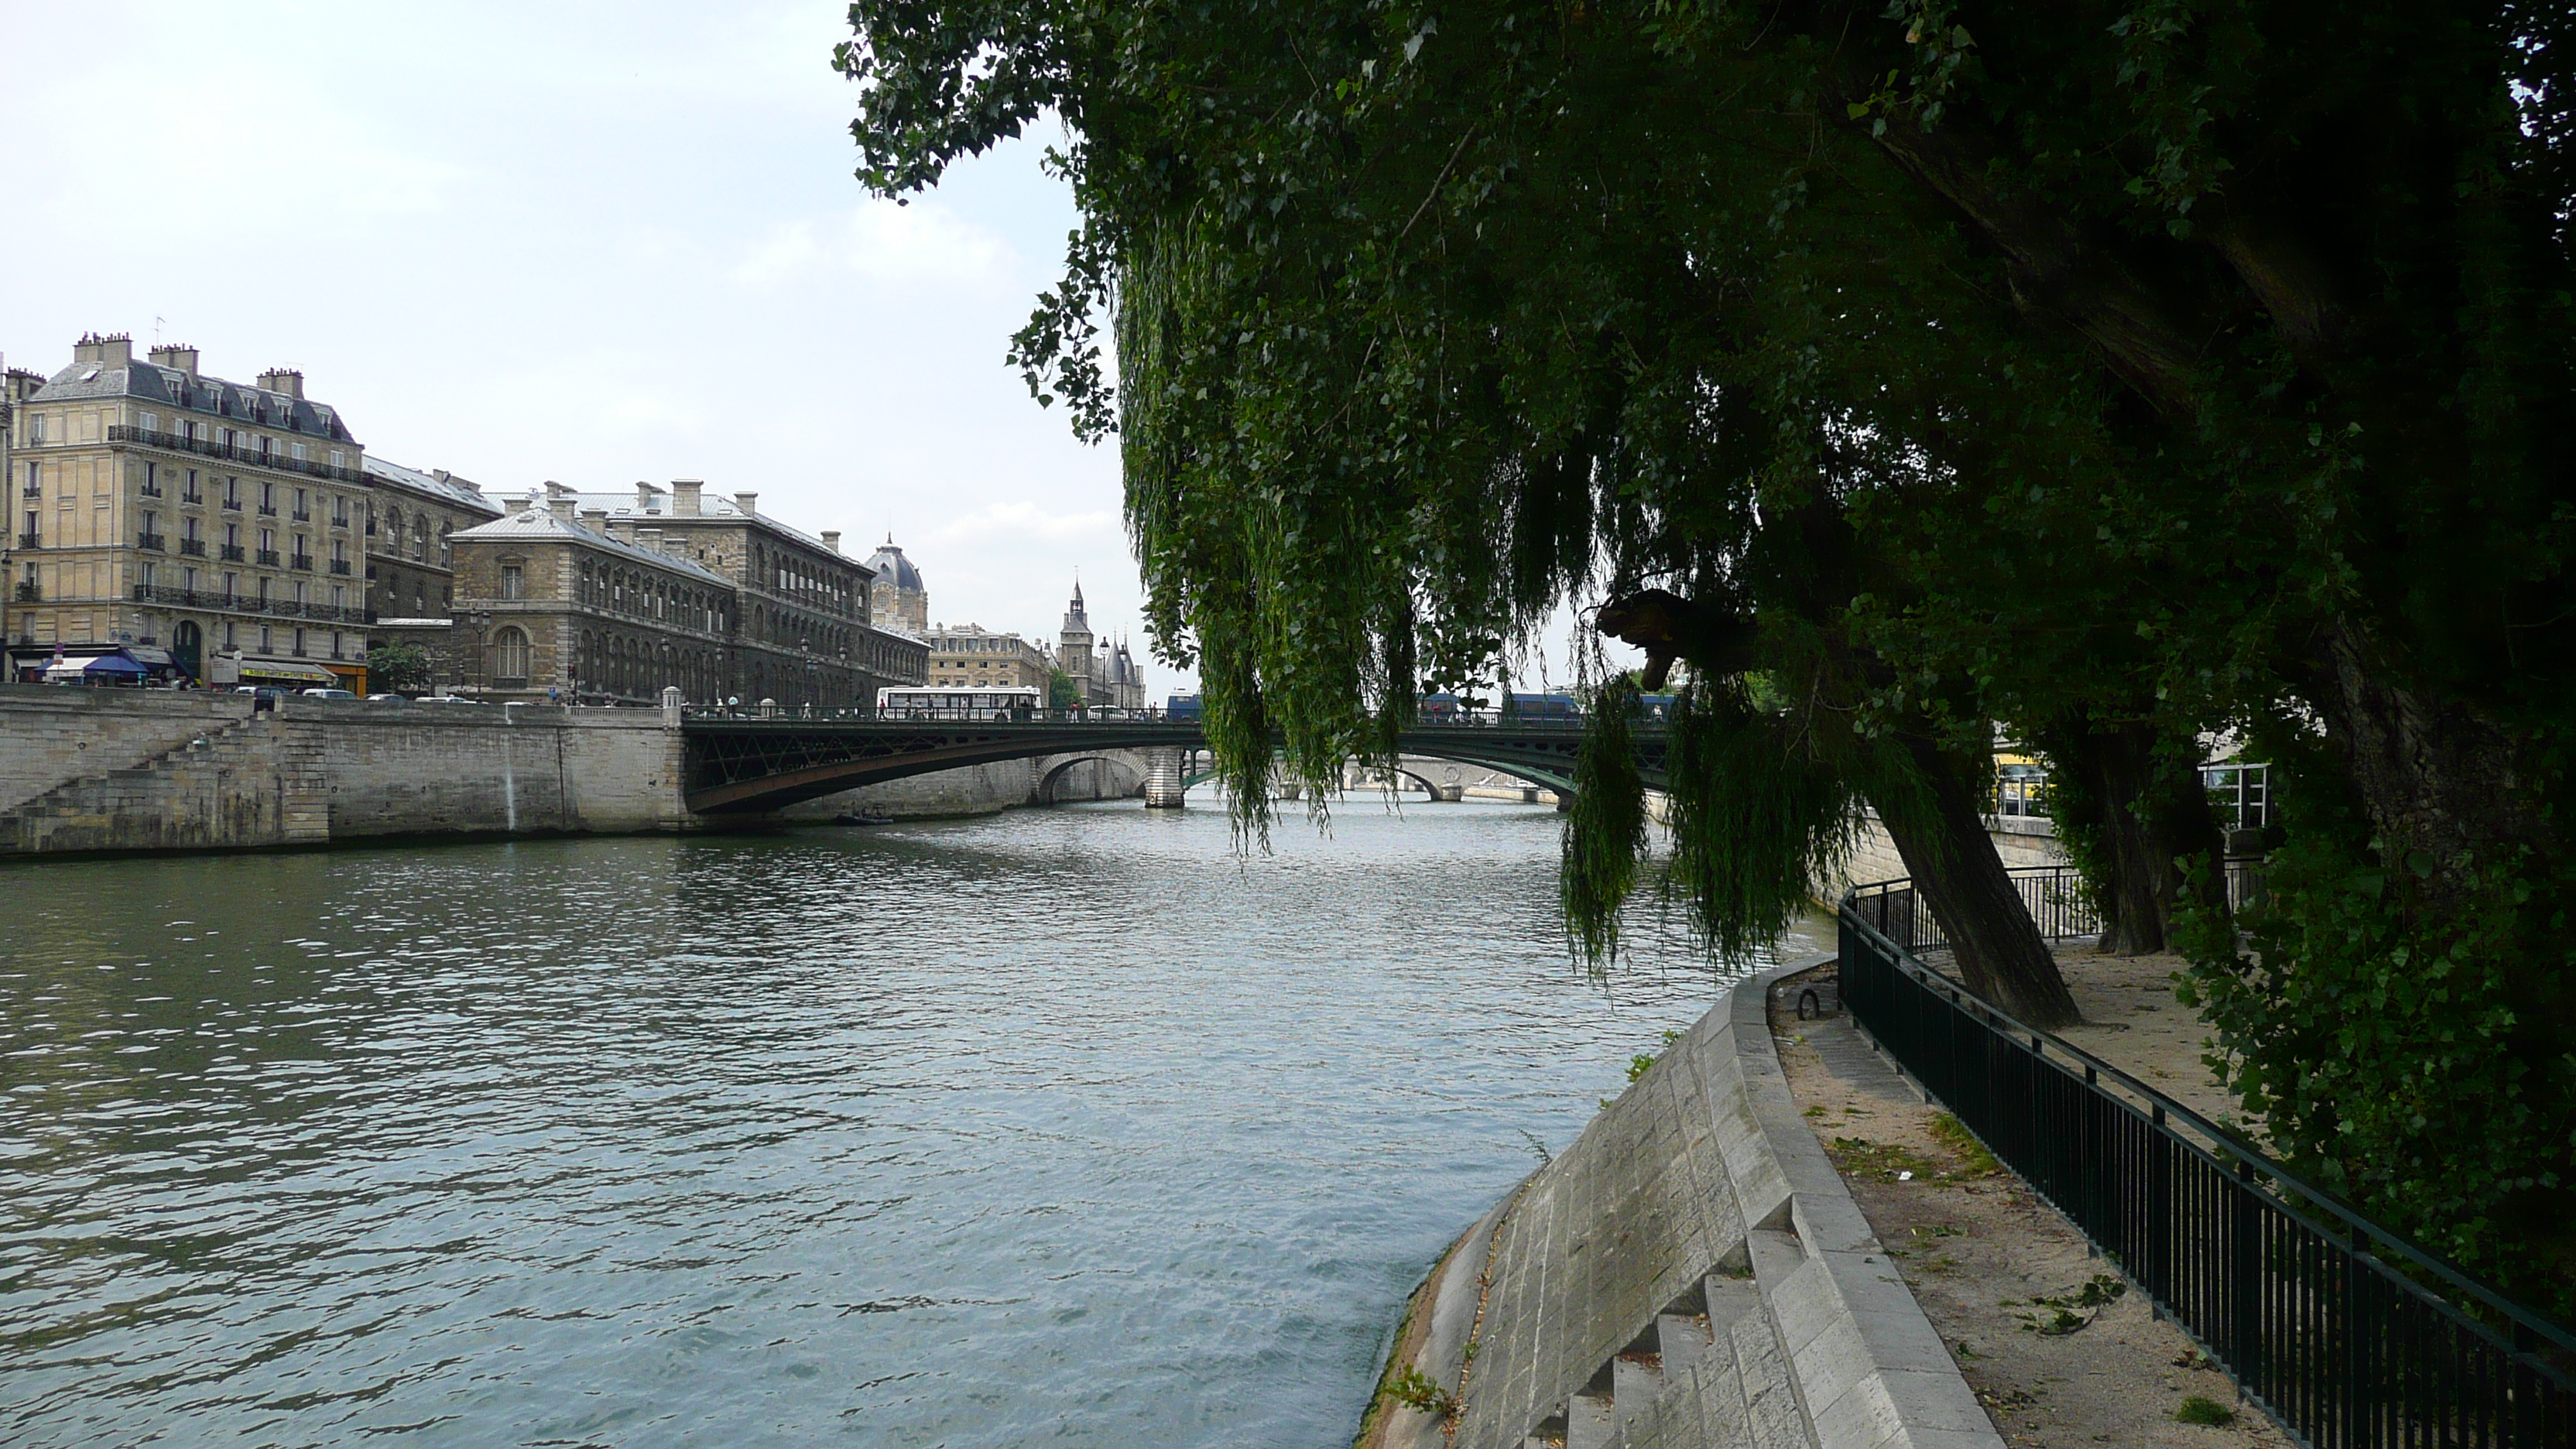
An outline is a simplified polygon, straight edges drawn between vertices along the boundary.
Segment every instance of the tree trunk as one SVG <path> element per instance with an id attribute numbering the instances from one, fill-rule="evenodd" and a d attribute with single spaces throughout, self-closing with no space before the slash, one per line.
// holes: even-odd
<path id="1" fill-rule="evenodd" d="M 1920 779 L 1920 788 L 1878 801 L 1881 819 L 1913 879 L 1919 897 L 1949 936 L 1960 972 L 1969 988 L 2034 1026 L 2057 1029 L 2081 1019 L 2054 959 L 1995 849 L 1979 808 L 1983 796 L 1970 788 L 1970 771 L 1925 736 L 1909 735 L 1902 742 Z"/>

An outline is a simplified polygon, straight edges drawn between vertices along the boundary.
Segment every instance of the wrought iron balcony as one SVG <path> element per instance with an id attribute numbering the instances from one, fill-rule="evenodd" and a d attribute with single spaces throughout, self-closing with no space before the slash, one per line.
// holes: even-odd
<path id="1" fill-rule="evenodd" d="M 160 498 L 164 496 L 162 488 L 156 484 L 146 483 L 139 486 L 139 493 L 141 497 Z"/>
<path id="2" fill-rule="evenodd" d="M 256 551 L 255 561 L 258 565 L 266 567 L 275 567 L 279 565 L 280 554 L 274 549 L 261 549 Z"/>
<path id="3" fill-rule="evenodd" d="M 220 547 L 220 556 L 222 560 L 237 562 L 243 561 L 245 556 L 242 546 L 235 544 L 225 544 Z"/>
<path id="4" fill-rule="evenodd" d="M 335 559 L 329 562 L 329 572 L 335 575 L 346 576 L 351 573 L 351 563 L 344 559 Z"/>
<path id="5" fill-rule="evenodd" d="M 290 513 L 290 520 L 297 523 L 308 523 L 312 521 L 312 514 L 306 510 L 297 510 Z"/>
<path id="6" fill-rule="evenodd" d="M 259 504 L 256 510 L 257 514 L 264 517 L 275 517 L 278 513 L 278 508 L 273 504 Z"/>
<path id="7" fill-rule="evenodd" d="M 20 581 L 15 587 L 15 599 L 19 602 L 39 602 L 42 596 L 40 586 L 33 581 Z"/>
<path id="8" fill-rule="evenodd" d="M 351 482 L 365 482 L 362 468 L 334 467 L 324 462 L 299 459 L 274 451 L 263 451 L 254 446 L 227 445 L 216 439 L 183 437 L 177 434 L 118 425 L 107 430 L 109 443 L 126 443 L 241 462 L 265 468 Z"/>
<path id="9" fill-rule="evenodd" d="M 180 501 L 183 505 L 200 506 L 204 503 L 204 498 L 201 492 L 187 492 L 182 494 Z"/>
<path id="10" fill-rule="evenodd" d="M 17 548 L 32 549 L 42 547 L 40 534 L 32 532 L 17 534 Z"/>
<path id="11" fill-rule="evenodd" d="M 41 484 L 31 484 L 23 485 L 21 492 L 22 497 L 30 499 L 41 499 L 43 495 Z"/>
<path id="12" fill-rule="evenodd" d="M 230 511 L 240 511 L 242 506 L 238 498 L 226 497 L 221 504 L 222 509 Z"/>
<path id="13" fill-rule="evenodd" d="M 300 553 L 290 556 L 287 567 L 297 570 L 311 572 L 314 567 L 314 560 L 312 556 Z"/>
<path id="14" fill-rule="evenodd" d="M 148 550 L 159 551 L 166 551 L 166 538 L 163 534 L 146 532 L 138 535 L 138 547 Z"/>
<path id="15" fill-rule="evenodd" d="M 205 557 L 207 549 L 206 540 L 194 538 L 181 538 L 178 545 L 178 550 L 183 556 Z"/>

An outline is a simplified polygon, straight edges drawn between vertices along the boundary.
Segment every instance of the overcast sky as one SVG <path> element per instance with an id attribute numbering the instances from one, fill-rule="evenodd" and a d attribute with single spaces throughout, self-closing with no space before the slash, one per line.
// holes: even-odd
<path id="1" fill-rule="evenodd" d="M 309 395 L 338 407 L 370 452 L 419 468 L 445 468 L 504 496 L 548 479 L 600 490 L 695 476 L 865 555 L 891 531 L 927 578 L 933 619 L 1054 636 L 1078 570 L 1095 631 L 1145 648 L 1113 448 L 1081 446 L 1001 360 L 1035 293 L 1052 283 L 1075 217 L 1064 188 L 1041 173 L 1039 142 L 1021 142 L 959 167 L 937 192 L 904 208 L 868 198 L 851 175 L 853 90 L 828 64 L 847 24 L 832 0 L 560 0 L 393 5 L 363 0 L 229 0 L 223 5 L 86 0 L 77 5 L 11 5 L 0 55 L 0 130 L 12 162 L 0 289 L 0 354 L 49 376 L 90 329 L 197 345 L 205 371 L 245 383 L 270 366 L 302 369 Z M 1153 661 L 1148 695 L 1190 687 L 1190 677 Z"/>
<path id="2" fill-rule="evenodd" d="M 513 494 L 547 478 L 602 490 L 697 476 L 864 555 L 891 531 L 926 575 L 933 619 L 1054 635 L 1078 568 L 1097 632 L 1142 637 L 1113 449 L 1080 446 L 1001 359 L 1035 292 L 1051 282 L 1075 215 L 1026 142 L 963 167 L 933 196 L 903 208 L 869 199 L 853 178 L 852 87 L 828 67 L 845 7 L 783 0 L 393 4 L 236 0 L 220 5 L 86 0 L 75 6 L 12 5 L 0 54 L 0 129 L 12 158 L 0 338 L 8 364 L 52 374 L 89 329 L 198 345 L 206 372 L 245 382 L 270 366 L 296 367 L 374 454 Z M 1148 688 L 1163 694 L 1179 677 L 1156 665 Z"/>

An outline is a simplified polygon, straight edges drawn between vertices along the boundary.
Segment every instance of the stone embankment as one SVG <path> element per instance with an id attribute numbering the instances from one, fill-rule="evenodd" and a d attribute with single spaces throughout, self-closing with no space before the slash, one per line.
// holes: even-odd
<path id="1" fill-rule="evenodd" d="M 245 695 L 0 685 L 0 856 L 303 845 L 403 836 L 670 832 L 744 823 L 696 816 L 683 803 L 685 746 L 674 717 L 661 710 L 379 703 L 289 697 L 261 710 Z M 827 818 L 846 810 L 898 816 L 978 814 L 1024 804 L 1134 794 L 1142 767 L 1130 758 L 1085 756 L 949 771 L 811 802 L 797 816 Z"/>
<path id="2" fill-rule="evenodd" d="M 1455 1418 L 1389 1404 L 1371 1431 L 1387 1449 L 1523 1449 L 1558 1442 L 1570 1449 L 1706 1449 L 1742 1445 L 1848 1449 L 2001 1449 L 1998 1435 L 1790 1098 L 1765 1015 L 1767 983 L 1814 962 L 1769 971 L 1739 985 L 1577 1138 L 1455 1247 L 1415 1300 L 1422 1330 L 1406 1335 L 1400 1361 L 1456 1400 Z"/>

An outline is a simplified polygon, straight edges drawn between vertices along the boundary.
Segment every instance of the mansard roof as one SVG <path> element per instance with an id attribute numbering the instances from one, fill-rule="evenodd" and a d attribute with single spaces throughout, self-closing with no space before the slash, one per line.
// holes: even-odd
<path id="1" fill-rule="evenodd" d="M 139 359 L 120 366 L 108 362 L 76 361 L 55 373 L 29 400 L 39 402 L 124 398 L 156 403 L 176 411 L 191 412 L 311 435 L 322 439 L 357 445 L 339 414 L 329 406 L 267 389 L 232 382 Z"/>
<path id="2" fill-rule="evenodd" d="M 481 493 L 476 486 L 465 480 L 409 468 L 369 454 L 364 460 L 364 470 L 370 480 L 427 496 L 435 502 L 481 514 L 488 519 L 497 519 L 506 511 L 501 504 Z"/>

